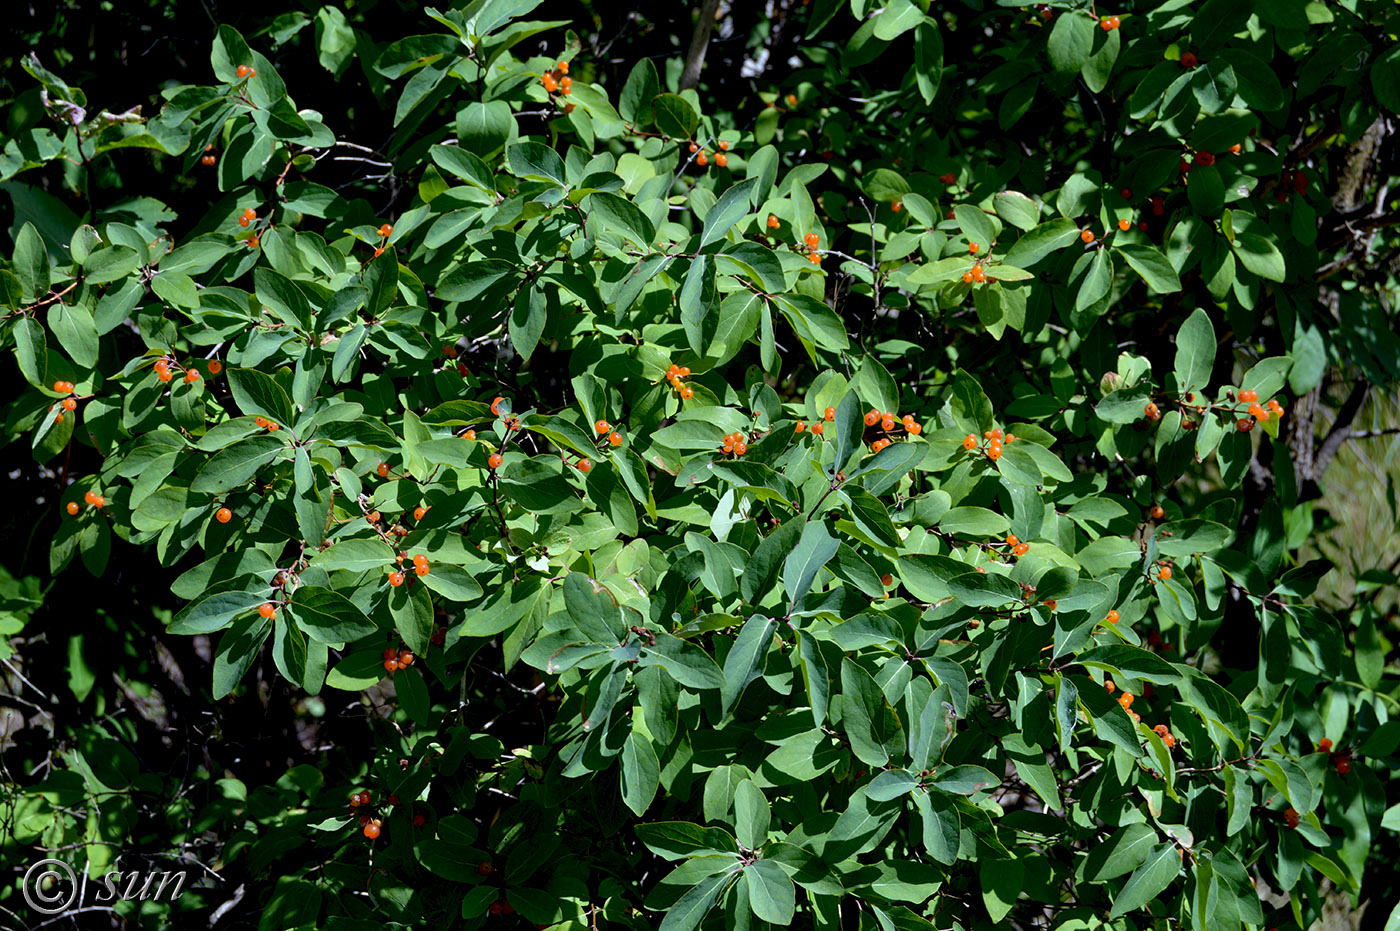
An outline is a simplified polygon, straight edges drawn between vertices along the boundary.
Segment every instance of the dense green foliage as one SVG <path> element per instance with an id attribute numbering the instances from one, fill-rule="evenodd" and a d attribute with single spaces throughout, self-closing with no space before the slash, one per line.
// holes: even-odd
<path id="1" fill-rule="evenodd" d="M 140 66 L 124 81 L 109 29 L 78 54 L 42 23 L 12 73 L 0 173 L 14 219 L 0 271 L 6 458 L 31 493 L 4 525 L 26 548 L 2 565 L 0 849 L 16 875 L 48 849 L 89 874 L 199 861 L 182 899 L 94 909 L 96 920 L 181 928 L 232 913 L 241 927 L 878 928 L 1308 928 L 1327 903 L 1395 899 L 1400 683 L 1392 663 L 1396 569 L 1359 550 L 1344 567 L 1296 554 L 1332 525 L 1326 470 L 1362 410 L 1400 384 L 1392 132 L 1400 95 L 1393 9 L 1379 3 L 1227 0 L 1094 7 L 821 0 L 726 12 L 706 46 L 716 6 L 636 14 L 478 0 L 453 8 L 322 6 L 217 27 L 183 24 L 211 54 Z M 1345 602 L 1314 594 L 1330 572 L 1353 576 Z M 29 921 L 16 882 L 0 892 L 0 907 Z"/>

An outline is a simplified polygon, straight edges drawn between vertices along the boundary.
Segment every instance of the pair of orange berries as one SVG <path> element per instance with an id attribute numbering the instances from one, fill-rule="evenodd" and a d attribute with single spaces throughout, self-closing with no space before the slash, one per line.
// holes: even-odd
<path id="1" fill-rule="evenodd" d="M 74 383 L 66 381 L 56 381 L 53 386 L 53 390 L 57 393 L 64 394 L 71 394 L 75 389 Z"/>
<path id="2" fill-rule="evenodd" d="M 615 431 L 610 432 L 613 426 L 605 420 L 600 419 L 594 423 L 595 432 L 599 435 L 608 434 L 608 441 L 611 446 L 616 447 L 621 446 L 623 442 L 623 438 L 621 434 Z"/>
<path id="3" fill-rule="evenodd" d="M 256 70 L 247 65 L 239 65 L 236 70 L 237 77 L 241 79 L 254 77 L 257 73 Z"/>
<path id="4" fill-rule="evenodd" d="M 275 422 L 261 416 L 255 416 L 255 423 L 258 427 L 272 431 L 280 430 L 280 425 Z"/>
<path id="5" fill-rule="evenodd" d="M 212 166 L 216 164 L 217 160 L 215 156 L 207 154 L 202 156 L 200 160 L 203 165 L 208 166 Z"/>
<path id="6" fill-rule="evenodd" d="M 871 449 L 873 453 L 878 453 L 893 443 L 889 438 L 882 438 L 875 441 L 871 445 Z"/>
<path id="7" fill-rule="evenodd" d="M 413 664 L 415 657 L 413 653 L 406 649 L 399 650 L 394 648 L 386 648 L 383 654 L 383 665 L 386 671 L 393 672 L 400 668 L 405 668 Z M 390 799 L 392 804 L 398 800 L 392 795 Z"/>
<path id="8" fill-rule="evenodd" d="M 1101 29 L 1106 32 L 1110 32 L 1119 28 L 1120 24 L 1119 16 L 1110 16 L 1099 19 L 1099 24 Z"/>
<path id="9" fill-rule="evenodd" d="M 1166 747 L 1170 749 L 1174 747 L 1176 740 L 1170 732 L 1169 728 L 1164 724 L 1158 724 L 1152 729 L 1161 739 Z"/>
<path id="10" fill-rule="evenodd" d="M 748 452 L 747 440 L 746 436 L 741 432 L 735 432 L 725 436 L 720 451 L 725 454 L 732 454 L 736 456 L 743 456 Z"/>
<path id="11" fill-rule="evenodd" d="M 257 214 L 254 208 L 250 207 L 245 209 L 238 222 L 240 226 L 246 228 L 257 219 Z"/>
<path id="12" fill-rule="evenodd" d="M 387 239 L 393 234 L 393 226 L 387 223 L 382 225 L 377 231 L 378 234 L 381 239 Z"/>
<path id="13" fill-rule="evenodd" d="M 92 490 L 88 490 L 84 496 L 84 501 L 89 505 L 93 507 L 100 508 L 105 506 L 106 501 L 105 497 Z"/>
<path id="14" fill-rule="evenodd" d="M 810 427 L 812 433 L 819 436 L 824 433 L 824 423 L 821 421 L 814 421 Z M 802 433 L 809 429 L 806 423 L 802 421 L 798 421 L 795 426 L 795 433 Z"/>
<path id="15" fill-rule="evenodd" d="M 1029 544 L 1023 542 L 1014 534 L 1008 534 L 1005 540 L 1006 545 L 1011 547 L 1013 554 L 1018 557 L 1025 555 L 1029 549 Z"/>
<path id="16" fill-rule="evenodd" d="M 1144 408 L 1144 412 L 1147 418 L 1154 421 L 1160 419 L 1161 414 L 1158 405 L 1152 402 L 1148 402 Z"/>

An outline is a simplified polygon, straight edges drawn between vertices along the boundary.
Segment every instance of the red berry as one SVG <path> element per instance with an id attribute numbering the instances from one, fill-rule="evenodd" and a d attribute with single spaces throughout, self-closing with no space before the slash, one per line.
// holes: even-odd
<path id="1" fill-rule="evenodd" d="M 425 816 L 421 814 L 415 814 L 412 822 L 414 827 L 421 827 L 425 822 Z"/>
<path id="2" fill-rule="evenodd" d="M 1183 68 L 1193 68 L 1197 66 L 1198 62 L 1197 56 L 1191 52 L 1184 52 L 1180 58 L 1180 63 Z"/>
<path id="3" fill-rule="evenodd" d="M 1317 745 L 1317 752 L 1328 752 L 1333 748 L 1333 743 L 1331 739 L 1325 737 L 1319 741 Z"/>

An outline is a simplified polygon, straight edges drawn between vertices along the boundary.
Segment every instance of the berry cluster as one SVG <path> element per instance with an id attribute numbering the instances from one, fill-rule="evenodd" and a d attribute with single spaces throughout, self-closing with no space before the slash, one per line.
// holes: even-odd
<path id="1" fill-rule="evenodd" d="M 390 648 L 385 649 L 382 654 L 384 669 L 391 673 L 400 668 L 405 668 L 413 664 L 415 657 L 411 651 L 405 648 Z"/>
<path id="2" fill-rule="evenodd" d="M 1106 32 L 1110 32 L 1119 28 L 1120 24 L 1119 16 L 1108 16 L 1099 19 L 1099 24 L 1101 29 Z"/>
<path id="3" fill-rule="evenodd" d="M 720 449 L 721 454 L 732 455 L 739 457 L 743 456 L 748 452 L 747 438 L 743 432 L 736 432 L 728 434 L 723 438 L 724 441 Z"/>
<path id="4" fill-rule="evenodd" d="M 695 156 L 695 163 L 703 168 L 709 165 L 710 159 L 708 152 L 700 147 L 698 143 L 693 142 L 689 143 L 689 152 Z M 717 167 L 727 167 L 729 143 L 724 140 L 719 140 L 716 144 L 718 150 L 714 156 L 714 162 Z M 769 221 L 770 227 L 776 227 L 774 218 L 770 216 Z"/>
<path id="5" fill-rule="evenodd" d="M 239 79 L 250 79 L 257 74 L 256 70 L 247 65 L 239 65 L 236 70 L 236 74 Z"/>
<path id="6" fill-rule="evenodd" d="M 171 363 L 165 359 L 159 359 L 153 366 L 156 375 L 161 382 L 166 383 L 172 381 L 174 374 L 171 369 Z M 198 371 L 192 367 L 186 367 L 184 371 L 183 381 L 187 384 L 192 384 L 200 379 Z"/>
<path id="7" fill-rule="evenodd" d="M 214 146 L 210 144 L 205 147 L 205 153 L 200 160 L 203 165 L 208 166 L 212 166 L 216 164 L 217 159 L 215 155 L 211 154 Z"/>
<path id="8" fill-rule="evenodd" d="M 922 427 L 911 414 L 906 414 L 899 418 L 897 427 L 896 415 L 891 412 L 881 412 L 872 408 L 863 416 L 866 427 L 874 427 L 886 436 L 875 439 L 871 444 L 872 451 L 877 453 L 891 444 L 892 439 L 887 435 L 902 429 L 909 436 L 921 435 Z"/>
<path id="9" fill-rule="evenodd" d="M 372 840 L 377 839 L 382 831 L 382 820 L 376 817 L 370 812 L 362 812 L 359 816 L 359 822 L 362 826 L 364 836 Z M 352 795 L 350 802 L 351 808 L 370 807 L 374 805 L 371 793 L 367 790 Z M 391 805 L 397 801 L 396 797 L 390 796 Z"/>
<path id="10" fill-rule="evenodd" d="M 1175 745 L 1176 741 L 1166 724 L 1157 724 L 1152 729 L 1161 739 L 1166 747 L 1171 750 Z"/>
<path id="11" fill-rule="evenodd" d="M 968 434 L 963 441 L 963 448 L 968 451 L 982 447 L 987 457 L 993 461 L 999 460 L 1003 451 L 1003 443 L 1009 444 L 1017 439 L 1014 434 L 1006 433 L 1000 428 L 994 428 L 984 432 L 985 445 L 980 443 L 974 434 Z"/>
<path id="12" fill-rule="evenodd" d="M 975 263 L 969 271 L 964 273 L 961 280 L 966 284 L 975 283 L 979 284 L 985 282 L 986 278 L 984 267 L 981 263 Z M 970 246 L 970 251 L 976 254 L 978 244 L 973 242 Z"/>
<path id="13" fill-rule="evenodd" d="M 1008 534 L 1005 540 L 1005 544 L 1010 548 L 1013 555 L 1018 558 L 1024 556 L 1029 550 L 1029 544 L 1021 541 L 1015 534 Z M 1053 604 L 1053 602 L 1047 602 L 1047 604 Z"/>
<path id="14" fill-rule="evenodd" d="M 693 397 L 695 391 L 689 386 L 684 384 L 683 379 L 690 375 L 689 367 L 672 364 L 667 371 L 666 377 L 669 382 L 683 400 L 688 400 Z"/>
<path id="15" fill-rule="evenodd" d="M 820 241 L 820 235 L 814 232 L 809 232 L 804 236 L 803 243 L 807 249 L 808 259 L 813 265 L 820 265 L 822 258 L 821 252 L 819 251 Z"/>
<path id="16" fill-rule="evenodd" d="M 556 68 L 546 72 L 542 76 L 542 84 L 547 92 L 552 95 L 557 91 L 564 96 L 571 96 L 572 80 L 568 75 L 569 67 L 569 61 L 560 60 L 556 63 Z"/>

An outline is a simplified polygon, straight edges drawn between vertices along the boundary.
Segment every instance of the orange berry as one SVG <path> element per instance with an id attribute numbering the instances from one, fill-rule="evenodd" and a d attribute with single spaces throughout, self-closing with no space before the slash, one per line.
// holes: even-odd
<path id="1" fill-rule="evenodd" d="M 275 606 L 270 603 L 264 603 L 259 608 L 259 613 L 261 617 L 268 619 L 275 617 L 276 611 Z"/>
<path id="2" fill-rule="evenodd" d="M 970 272 L 967 272 L 962 275 L 962 279 L 961 279 L 964 284 L 969 284 L 973 283 L 974 279 Z"/>
<path id="3" fill-rule="evenodd" d="M 251 70 L 249 66 L 245 65 L 239 65 L 236 69 L 236 73 L 237 77 L 242 78 L 248 75 Z"/>
<path id="4" fill-rule="evenodd" d="M 76 409 L 77 401 L 72 398 L 67 398 L 63 400 L 61 405 L 63 409 L 70 412 Z"/>
<path id="5" fill-rule="evenodd" d="M 259 236 L 253 235 L 246 240 L 246 244 L 249 249 L 254 249 L 258 248 L 260 241 Z"/>
<path id="6" fill-rule="evenodd" d="M 828 406 L 823 413 L 823 419 L 827 422 L 833 422 L 835 417 L 836 411 L 833 406 Z"/>
<path id="7" fill-rule="evenodd" d="M 824 432 L 824 424 L 820 422 L 814 422 L 811 426 L 811 432 L 816 435 L 822 435 Z"/>
<path id="8" fill-rule="evenodd" d="M 980 244 L 973 242 L 969 244 L 969 252 L 974 255 L 978 253 L 980 249 Z"/>
<path id="9" fill-rule="evenodd" d="M 920 435 L 922 431 L 921 425 L 916 422 L 915 423 L 909 424 L 906 429 L 911 435 L 916 436 Z"/>
<path id="10" fill-rule="evenodd" d="M 414 510 L 414 517 L 415 521 L 421 520 L 426 513 L 426 508 L 420 506 Z"/>
<path id="11" fill-rule="evenodd" d="M 1164 509 L 1159 505 L 1153 505 L 1149 512 L 1152 518 L 1157 519 L 1161 519 L 1164 515 Z"/>
<path id="12" fill-rule="evenodd" d="M 988 449 L 987 454 L 988 458 L 994 461 L 998 460 L 1002 454 L 1002 447 L 998 444 L 992 444 Z"/>
<path id="13" fill-rule="evenodd" d="M 733 445 L 733 453 L 738 456 L 744 456 L 747 452 L 748 448 L 745 442 L 740 441 Z"/>
<path id="14" fill-rule="evenodd" d="M 554 93 L 558 88 L 558 83 L 552 74 L 545 73 L 542 78 L 542 84 L 548 93 Z"/>
<path id="15" fill-rule="evenodd" d="M 245 228 L 249 226 L 250 222 L 249 218 L 245 216 L 239 218 L 239 225 Z"/>
<path id="16" fill-rule="evenodd" d="M 691 369 L 687 366 L 681 366 L 678 370 L 678 375 L 683 378 L 688 377 L 691 373 Z"/>
<path id="17" fill-rule="evenodd" d="M 718 148 L 723 151 L 727 151 L 729 148 L 729 142 L 724 140 L 720 140 L 717 144 Z"/>
<path id="18" fill-rule="evenodd" d="M 188 369 L 184 377 L 184 381 L 187 383 L 193 383 L 199 380 L 199 374 L 197 370 L 193 369 Z"/>
<path id="19" fill-rule="evenodd" d="M 208 370 L 211 375 L 218 375 L 222 370 L 222 365 L 220 361 L 216 359 L 208 361 Z"/>
<path id="20" fill-rule="evenodd" d="M 502 397 L 498 396 L 491 401 L 490 409 L 493 414 L 499 414 L 499 408 L 498 406 L 501 401 L 506 400 Z"/>
<path id="21" fill-rule="evenodd" d="M 873 426 L 881 420 L 881 413 L 876 410 L 872 409 L 864 415 L 864 421 L 867 426 Z"/>
<path id="22" fill-rule="evenodd" d="M 718 167 L 727 167 L 727 154 L 724 152 L 718 152 L 715 157 L 715 162 Z"/>
<path id="23" fill-rule="evenodd" d="M 1020 543 L 1020 541 L 1015 534 L 1008 534 L 1005 539 L 1006 545 L 1014 547 Z"/>
<path id="24" fill-rule="evenodd" d="M 1134 697 L 1132 693 L 1124 692 L 1118 700 L 1119 705 L 1127 710 L 1131 705 L 1133 703 Z"/>
<path id="25" fill-rule="evenodd" d="M 389 574 L 389 581 L 392 587 L 401 587 L 404 581 L 404 574 L 399 571 L 394 571 Z"/>
<path id="26" fill-rule="evenodd" d="M 488 460 L 488 467 L 494 470 L 499 468 L 504 458 L 498 453 L 489 455 Z"/>
<path id="27" fill-rule="evenodd" d="M 698 165 L 703 167 L 708 165 L 709 159 L 707 153 L 701 150 L 696 156 L 695 160 Z"/>
<path id="28" fill-rule="evenodd" d="M 693 388 L 685 386 L 680 389 L 680 397 L 683 399 L 688 400 L 692 398 L 694 394 Z"/>
<path id="29" fill-rule="evenodd" d="M 231 520 L 232 514 L 231 510 L 226 507 L 216 510 L 216 520 L 221 523 L 227 523 Z"/>
<path id="30" fill-rule="evenodd" d="M 1116 691 L 1116 687 L 1112 680 L 1105 680 L 1104 686 L 1106 690 L 1111 694 Z"/>
<path id="31" fill-rule="evenodd" d="M 1119 220 L 1118 227 L 1121 231 L 1129 231 L 1132 225 L 1131 220 L 1125 218 Z"/>
<path id="32" fill-rule="evenodd" d="M 1172 569 L 1167 566 L 1163 566 L 1159 571 L 1159 577 L 1164 580 L 1169 580 L 1172 576 Z"/>
<path id="33" fill-rule="evenodd" d="M 416 575 L 423 577 L 429 574 L 430 569 L 428 565 L 424 564 L 420 565 L 416 565 L 414 570 Z"/>
<path id="34" fill-rule="evenodd" d="M 1144 411 L 1147 417 L 1154 420 L 1158 418 L 1160 412 L 1158 406 L 1152 402 L 1148 402 L 1145 406 Z"/>
<path id="35" fill-rule="evenodd" d="M 966 450 L 971 450 L 977 446 L 977 441 L 974 435 L 968 434 L 963 441 L 963 448 Z"/>
<path id="36" fill-rule="evenodd" d="M 406 667 L 412 665 L 415 659 L 414 654 L 410 651 L 404 650 L 399 652 L 397 658 L 400 667 Z M 390 804 L 397 804 L 396 797 L 390 796 Z"/>
<path id="37" fill-rule="evenodd" d="M 1013 554 L 1018 557 L 1024 556 L 1029 551 L 1029 544 L 1023 542 L 1014 546 L 1013 550 Z"/>
<path id="38" fill-rule="evenodd" d="M 888 432 L 894 428 L 895 420 L 893 414 L 886 412 L 881 415 L 880 426 L 883 431 Z"/>
<path id="39" fill-rule="evenodd" d="M 893 576 L 887 573 L 881 576 L 881 582 L 884 587 L 890 587 L 893 583 Z"/>
<path id="40" fill-rule="evenodd" d="M 815 249 L 819 246 L 820 238 L 818 234 L 813 232 L 814 233 L 809 233 L 804 236 L 804 242 L 808 248 Z"/>
<path id="41" fill-rule="evenodd" d="M 606 434 L 610 429 L 610 424 L 605 420 L 601 420 L 595 421 L 594 429 L 597 434 Z"/>
<path id="42" fill-rule="evenodd" d="M 280 425 L 277 423 L 272 421 L 268 421 L 267 425 L 267 429 L 271 431 L 276 431 L 280 429 Z"/>
<path id="43" fill-rule="evenodd" d="M 1090 230 L 1085 229 L 1080 234 L 1080 238 L 1083 243 L 1092 243 L 1095 238 L 1095 234 Z"/>
<path id="44" fill-rule="evenodd" d="M 380 512 L 375 510 L 366 515 L 367 522 L 374 524 L 378 523 L 381 518 Z"/>
<path id="45" fill-rule="evenodd" d="M 386 463 L 382 462 L 377 467 L 376 472 L 381 477 L 386 477 L 389 473 L 389 469 Z"/>
<path id="46" fill-rule="evenodd" d="M 623 442 L 623 438 L 621 434 L 616 432 L 610 433 L 609 440 L 610 446 L 617 447 L 621 446 Z"/>
<path id="47" fill-rule="evenodd" d="M 806 429 L 806 424 L 802 421 L 798 421 L 795 426 L 795 433 L 803 433 Z"/>
<path id="48" fill-rule="evenodd" d="M 393 225 L 385 224 L 378 229 L 379 236 L 383 238 L 387 238 L 393 233 Z"/>
<path id="49" fill-rule="evenodd" d="M 69 502 L 66 506 L 66 510 L 69 515 L 76 515 L 80 510 L 80 506 L 75 502 Z"/>
<path id="50" fill-rule="evenodd" d="M 556 67 L 561 74 L 568 74 L 569 70 L 569 62 L 565 60 L 558 60 Z"/>
<path id="51" fill-rule="evenodd" d="M 1333 742 L 1328 738 L 1324 738 L 1317 743 L 1317 752 L 1329 752 L 1333 746 Z"/>
<path id="52" fill-rule="evenodd" d="M 592 465 L 591 461 L 586 458 L 578 461 L 576 464 L 578 470 L 584 473 L 591 471 Z"/>
<path id="53" fill-rule="evenodd" d="M 791 93 L 785 98 L 789 106 L 796 106 L 798 102 L 798 99 L 796 95 Z"/>
<path id="54" fill-rule="evenodd" d="M 896 200 L 891 205 L 892 211 L 897 213 L 902 211 L 903 208 L 902 201 Z"/>
<path id="55" fill-rule="evenodd" d="M 1044 606 L 1049 610 L 1053 612 L 1057 609 L 1057 601 L 1053 599 L 1050 599 L 1043 602 Z"/>

